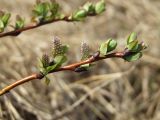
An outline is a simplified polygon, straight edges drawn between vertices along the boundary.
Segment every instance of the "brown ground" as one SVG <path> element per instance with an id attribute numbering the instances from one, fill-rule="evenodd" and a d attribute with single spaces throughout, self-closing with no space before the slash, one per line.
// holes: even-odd
<path id="1" fill-rule="evenodd" d="M 118 59 L 110 59 L 99 62 L 88 72 L 84 73 L 60 72 L 49 76 L 52 80 L 49 86 L 44 85 L 44 80 L 40 81 L 37 80 L 20 86 L 11 91 L 10 93 L 0 97 L 0 119 L 5 120 L 51 120 L 55 119 L 70 120 L 160 120 L 160 60 L 159 62 L 160 54 L 160 12 L 160 0 L 106 0 L 107 6 L 107 11 L 100 16 L 89 18 L 83 23 L 71 23 L 61 22 L 55 23 L 22 33 L 19 37 L 10 37 L 0 38 L 0 88 L 1 88 L 36 71 L 37 62 L 37 58 L 41 56 L 42 52 L 47 49 L 53 36 L 59 36 L 63 42 L 70 45 L 69 59 L 69 63 L 72 63 L 80 58 L 80 44 L 82 40 L 87 40 L 93 50 L 96 50 L 98 43 L 111 37 L 117 39 L 119 43 L 119 50 L 121 50 L 124 46 L 127 35 L 134 31 L 139 34 L 139 39 L 145 41 L 149 46 L 142 59 L 133 63 L 128 63 Z M 12 20 L 16 14 L 19 14 L 29 19 L 29 18 L 34 0 L 28 0 L 24 1 L 20 0 L 0 0 L 0 8 L 13 13 Z M 58 1 L 61 5 L 66 14 L 69 13 L 88 0 L 70 0 Z"/>

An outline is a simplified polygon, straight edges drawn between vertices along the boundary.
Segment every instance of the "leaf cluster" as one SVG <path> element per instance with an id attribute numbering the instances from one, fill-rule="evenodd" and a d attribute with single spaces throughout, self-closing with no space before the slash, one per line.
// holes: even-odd
<path id="1" fill-rule="evenodd" d="M 55 37 L 53 41 L 53 47 L 51 53 L 52 51 L 52 58 L 49 58 L 48 54 L 43 54 L 42 57 L 40 61 L 40 70 L 45 76 L 49 73 L 54 71 L 60 68 L 64 62 L 65 63 L 67 60 L 67 56 L 66 54 L 70 46 L 61 44 L 60 39 L 57 37 Z M 136 33 L 131 33 L 127 39 L 126 42 L 127 43 L 123 53 L 124 54 L 121 58 L 129 62 L 131 62 L 137 60 L 142 57 L 142 51 L 147 47 L 143 42 L 139 42 L 137 39 L 137 37 Z M 99 57 L 104 58 L 115 50 L 117 46 L 117 41 L 111 38 L 105 41 L 106 42 L 101 43 L 98 50 L 100 54 L 99 53 Z M 82 42 L 81 47 L 81 61 L 83 61 L 87 60 L 91 57 L 90 53 L 89 46 L 86 42 Z M 89 70 L 94 64 L 92 63 L 89 63 L 81 65 L 77 67 L 76 67 L 74 71 L 76 72 L 80 72 Z M 47 82 L 49 79 L 50 78 L 46 78 Z"/>

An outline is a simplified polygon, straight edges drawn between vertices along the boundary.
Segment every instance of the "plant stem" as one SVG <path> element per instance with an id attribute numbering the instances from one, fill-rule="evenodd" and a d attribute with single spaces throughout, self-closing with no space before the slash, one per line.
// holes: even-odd
<path id="1" fill-rule="evenodd" d="M 99 51 L 97 52 L 96 53 L 86 60 L 75 63 L 61 67 L 57 69 L 50 72 L 51 73 L 62 71 L 67 71 L 65 70 L 72 71 L 73 71 L 78 67 L 82 65 L 95 62 L 101 60 L 109 58 L 122 58 L 126 55 L 129 55 L 124 52 L 118 52 L 107 54 L 107 55 L 103 57 L 99 56 L 100 52 L 99 54 Z M 45 76 L 40 72 L 38 73 L 36 73 L 26 77 L 13 83 L 12 84 L 7 86 L 1 90 L 0 91 L 0 96 L 8 92 L 14 88 L 20 85 L 30 81 L 38 79 L 41 79 Z"/>

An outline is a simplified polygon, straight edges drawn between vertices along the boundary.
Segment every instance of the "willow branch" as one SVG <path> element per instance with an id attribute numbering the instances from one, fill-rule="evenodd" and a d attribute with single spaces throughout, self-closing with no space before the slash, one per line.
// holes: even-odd
<path id="1" fill-rule="evenodd" d="M 0 39 L 1 37 L 10 36 L 16 36 L 23 32 L 24 31 L 26 31 L 32 29 L 37 28 L 44 25 L 53 23 L 58 21 L 62 21 L 71 22 L 74 20 L 69 19 L 67 15 L 66 17 L 65 17 L 62 19 L 56 19 L 45 21 L 40 23 L 27 26 L 20 29 L 14 30 L 8 32 L 0 33 Z"/>
<path id="2" fill-rule="evenodd" d="M 76 72 L 75 69 L 80 66 L 86 64 L 95 62 L 101 60 L 109 58 L 120 58 L 124 59 L 122 58 L 127 55 L 131 54 L 133 53 L 127 52 L 118 52 L 107 54 L 106 56 L 102 57 L 99 55 L 100 53 L 99 51 L 97 52 L 89 58 L 86 60 L 75 63 L 68 65 L 64 66 L 49 72 L 50 73 L 52 73 L 62 71 L 72 71 Z M 8 92 L 14 88 L 27 82 L 39 79 L 41 79 L 45 76 L 40 72 L 38 73 L 36 73 L 26 77 L 13 83 L 12 84 L 7 86 L 1 90 L 0 91 L 0 96 Z"/>
<path id="3" fill-rule="evenodd" d="M 41 26 L 53 23 L 61 21 L 70 22 L 79 22 L 73 19 L 70 19 L 69 16 L 65 16 L 64 18 L 60 19 L 55 19 L 41 22 L 37 24 L 28 25 L 28 26 L 15 30 L 10 31 L 2 33 L 0 33 L 0 38 L 7 36 L 17 36 L 23 32 L 23 31 L 27 31 L 28 30 L 37 28 Z M 88 16 L 91 16 L 89 17 L 94 16 L 97 14 L 88 14 Z"/>

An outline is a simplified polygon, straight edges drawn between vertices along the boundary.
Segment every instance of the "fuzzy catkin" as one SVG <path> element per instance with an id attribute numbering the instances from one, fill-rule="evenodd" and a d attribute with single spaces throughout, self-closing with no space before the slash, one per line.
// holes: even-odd
<path id="1" fill-rule="evenodd" d="M 53 57 L 58 56 L 56 55 L 61 55 L 63 51 L 62 50 L 62 45 L 60 39 L 58 37 L 54 37 L 53 41 L 52 45 L 53 43 L 52 53 Z"/>
<path id="2" fill-rule="evenodd" d="M 42 55 L 42 59 L 43 67 L 48 67 L 49 65 L 49 61 L 50 63 L 49 57 L 47 53 L 45 53 Z"/>
<path id="3" fill-rule="evenodd" d="M 81 60 L 84 60 L 88 58 L 89 56 L 89 45 L 85 42 L 83 41 L 81 44 L 81 56 L 82 56 Z"/>

